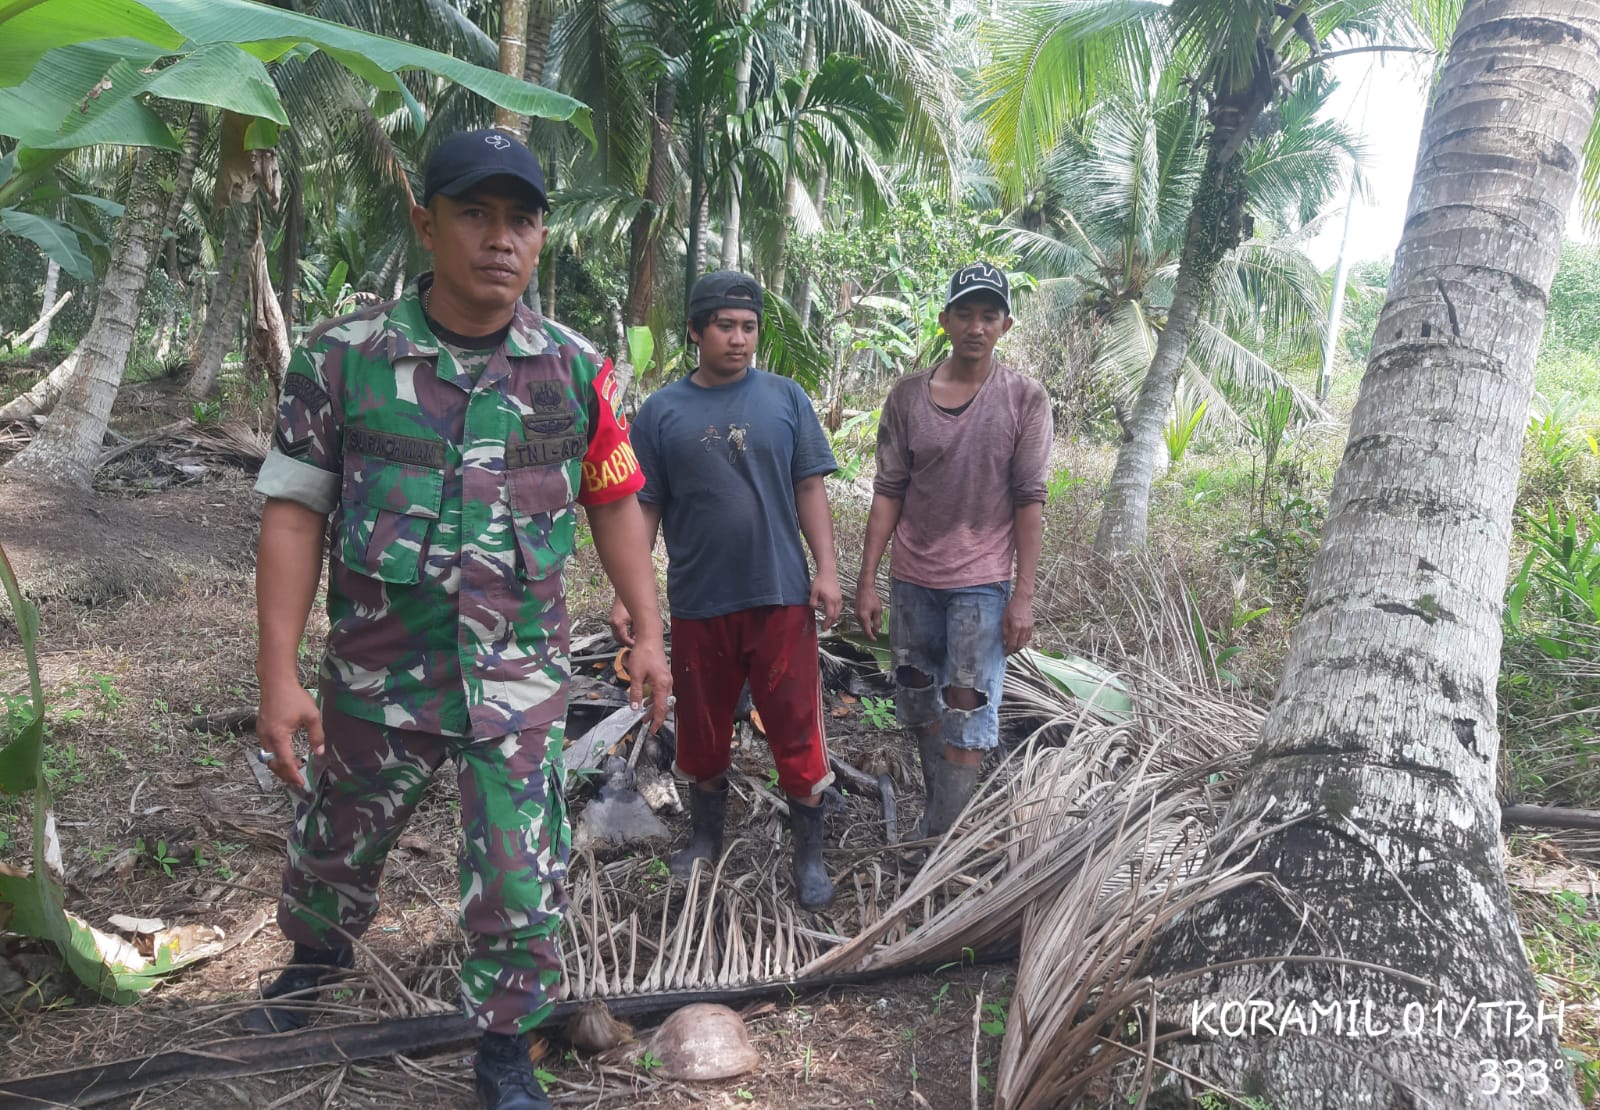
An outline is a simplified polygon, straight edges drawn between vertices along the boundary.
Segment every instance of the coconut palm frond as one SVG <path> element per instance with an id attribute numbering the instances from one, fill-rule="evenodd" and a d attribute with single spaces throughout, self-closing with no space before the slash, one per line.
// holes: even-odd
<path id="1" fill-rule="evenodd" d="M 1191 359 L 1202 374 L 1255 395 L 1266 396 L 1281 390 L 1287 391 L 1300 418 L 1309 421 L 1326 419 L 1327 413 L 1313 395 L 1303 390 L 1259 355 L 1215 325 L 1203 320 L 1197 322 L 1191 334 Z"/>
<path id="2" fill-rule="evenodd" d="M 1239 432 L 1248 431 L 1248 419 L 1237 411 L 1226 392 L 1218 387 L 1189 357 L 1185 359 L 1180 379 L 1180 387 L 1203 399 L 1207 406 L 1203 425 L 1209 428 L 1224 427 Z"/>
<path id="3" fill-rule="evenodd" d="M 1158 19 L 1165 6 L 1141 0 L 1058 1 L 1015 6 L 1006 18 L 984 25 L 992 56 L 982 75 L 988 143 L 995 165 L 1016 167 L 1008 182 L 1014 191 L 1042 151 L 1073 122 L 1090 110 L 1111 73 L 1149 73 L 1158 68 L 1167 51 Z M 1149 83 L 1132 80 L 1130 88 Z"/>
<path id="4" fill-rule="evenodd" d="M 1320 350 L 1326 323 L 1324 305 L 1326 297 L 1322 276 L 1298 245 L 1276 241 L 1251 240 L 1238 247 L 1223 266 L 1219 266 L 1212 290 L 1212 310 L 1208 315 L 1212 322 L 1233 334 L 1269 335 L 1287 349 Z"/>
<path id="5" fill-rule="evenodd" d="M 555 191 L 552 198 L 554 205 L 549 221 L 554 235 L 575 234 L 614 242 L 625 234 L 631 223 L 645 203 L 643 198 L 633 189 L 594 185 Z"/>
<path id="6" fill-rule="evenodd" d="M 1140 301 L 1129 300 L 1116 303 L 1103 323 L 1095 348 L 1095 372 L 1104 375 L 1106 379 L 1122 383 L 1121 392 L 1130 397 L 1137 392 L 1138 384 L 1153 358 L 1157 343 L 1156 330 Z"/>
<path id="7" fill-rule="evenodd" d="M 1103 263 L 1095 245 L 1067 214 L 1062 233 L 1036 231 L 1019 227 L 1001 226 L 991 228 L 1002 248 L 1018 257 L 1019 265 L 1042 280 L 1053 278 L 1080 278 L 1091 281 Z"/>

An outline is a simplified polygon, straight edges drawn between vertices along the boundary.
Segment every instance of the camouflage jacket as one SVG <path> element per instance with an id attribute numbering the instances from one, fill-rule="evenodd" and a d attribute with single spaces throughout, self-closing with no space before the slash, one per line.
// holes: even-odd
<path id="1" fill-rule="evenodd" d="M 322 673 L 323 701 L 354 717 L 441 734 L 492 737 L 555 721 L 564 712 L 568 635 L 562 569 L 575 541 L 575 503 L 599 504 L 634 493 L 643 482 L 619 409 L 609 365 L 584 338 L 518 305 L 509 333 L 493 353 L 467 366 L 430 331 L 414 282 L 400 299 L 324 323 L 295 351 L 286 373 L 273 444 L 256 485 L 257 491 L 331 514 L 328 607 L 330 629 Z"/>

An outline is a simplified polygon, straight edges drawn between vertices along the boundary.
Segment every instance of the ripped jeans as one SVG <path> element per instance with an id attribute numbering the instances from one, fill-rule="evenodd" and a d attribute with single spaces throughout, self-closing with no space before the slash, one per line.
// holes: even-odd
<path id="1" fill-rule="evenodd" d="M 928 588 L 895 579 L 891 588 L 889 631 L 896 690 L 895 704 L 898 723 L 906 729 L 921 729 L 939 722 L 944 742 L 953 747 L 972 750 L 990 750 L 998 745 L 998 710 L 1005 670 L 1002 618 L 1012 590 L 1009 581 L 945 590 Z M 970 711 L 949 706 L 942 693 L 947 687 L 973 689 L 980 695 L 979 707 Z"/>

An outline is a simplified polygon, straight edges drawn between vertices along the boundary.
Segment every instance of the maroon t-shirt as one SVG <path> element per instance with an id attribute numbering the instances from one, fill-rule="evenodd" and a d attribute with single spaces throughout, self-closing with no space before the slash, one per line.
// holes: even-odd
<path id="1" fill-rule="evenodd" d="M 876 451 L 875 493 L 902 501 L 902 510 L 893 537 L 890 570 L 894 578 L 929 588 L 950 589 L 1011 580 L 1015 560 L 1014 515 L 1017 506 L 1044 501 L 1053 434 L 1047 395 L 1040 382 L 996 363 L 968 406 L 956 416 L 939 408 L 932 399 L 929 383 L 931 368 L 906 377 L 894 386 L 882 409 Z"/>

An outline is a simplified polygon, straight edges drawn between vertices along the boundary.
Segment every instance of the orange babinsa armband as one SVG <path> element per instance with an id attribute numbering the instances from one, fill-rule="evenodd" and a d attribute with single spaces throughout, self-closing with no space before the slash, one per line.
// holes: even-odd
<path id="1" fill-rule="evenodd" d="M 582 466 L 582 477 L 578 500 L 583 505 L 604 504 L 636 492 L 644 485 L 644 476 L 628 438 L 626 422 L 617 406 L 619 387 L 613 376 L 611 360 L 607 359 L 593 384 L 598 402 L 595 406 L 596 418 Z"/>

